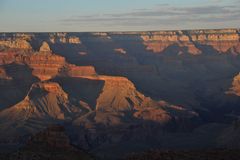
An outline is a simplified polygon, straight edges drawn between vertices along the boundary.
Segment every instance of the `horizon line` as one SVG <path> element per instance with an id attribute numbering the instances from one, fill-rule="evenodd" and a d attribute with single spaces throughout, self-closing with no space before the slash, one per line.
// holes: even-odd
<path id="1" fill-rule="evenodd" d="M 104 31 L 0 31 L 0 33 L 115 33 L 120 32 L 124 33 L 133 32 L 152 32 L 167 31 L 171 32 L 172 31 L 193 31 L 210 30 L 225 30 L 227 29 L 240 30 L 240 27 L 226 27 L 220 28 L 220 27 L 218 28 L 204 28 L 188 29 L 190 28 L 186 29 L 162 29 L 156 30 L 158 29 L 150 30 L 120 30 Z"/>

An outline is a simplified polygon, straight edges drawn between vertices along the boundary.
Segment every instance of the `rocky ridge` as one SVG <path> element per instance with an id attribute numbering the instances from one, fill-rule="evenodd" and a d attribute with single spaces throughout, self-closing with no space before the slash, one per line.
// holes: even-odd
<path id="1" fill-rule="evenodd" d="M 29 55 L 27 54 L 19 54 L 15 52 L 4 52 L 0 53 L 0 65 L 5 65 L 13 63 L 17 63 L 24 64 L 28 65 L 32 70 L 32 74 L 37 77 L 42 81 L 50 79 L 58 75 L 59 74 L 64 74 L 70 76 L 88 75 L 92 75 L 96 74 L 95 70 L 93 67 L 89 66 L 81 66 L 71 65 L 67 63 L 64 57 L 53 54 L 49 46 L 46 42 L 43 42 L 43 44 L 40 48 L 40 51 Z"/>
<path id="2" fill-rule="evenodd" d="M 14 52 L 6 53 L 1 53 L 2 58 L 1 65 L 3 66 L 10 65 L 14 63 L 28 67 L 33 71 L 29 72 L 34 76 L 38 78 L 38 82 L 29 81 L 29 85 L 32 84 L 25 98 L 17 104 L 2 110 L 0 113 L 1 124 L 0 122 L 1 129 L 8 130 L 7 136 L 5 133 L 0 133 L 1 137 L 11 137 L 17 134 L 22 135 L 31 133 L 35 133 L 42 130 L 47 124 L 63 122 L 72 122 L 74 126 L 81 126 L 86 127 L 91 130 L 88 125 L 95 126 L 101 125 L 112 126 L 124 125 L 125 118 L 135 119 L 130 123 L 139 123 L 137 119 L 141 122 L 145 120 L 156 123 L 163 126 L 169 123 L 177 117 L 187 119 L 199 116 L 191 110 L 179 106 L 175 106 L 163 101 L 157 102 L 139 92 L 131 81 L 124 77 L 109 76 L 97 75 L 93 66 L 77 66 L 67 63 L 65 58 L 54 54 L 50 52 L 50 47 L 45 43 L 39 52 L 19 53 Z M 62 79 L 77 80 L 76 83 L 71 83 L 62 84 Z M 95 85 L 102 84 L 96 97 L 92 98 L 96 91 Z M 17 74 L 22 75 L 26 70 L 20 70 Z M 2 76 L 7 77 L 8 72 L 3 71 Z M 79 91 L 77 86 L 82 86 Z M 94 87 L 92 90 L 87 87 Z M 86 85 L 90 82 L 90 86 Z M 127 116 L 125 112 L 129 112 Z"/>
<path id="3" fill-rule="evenodd" d="M 39 52 L 44 52 L 51 53 L 52 52 L 47 42 L 44 41 L 42 44 L 42 45 L 39 50 Z"/>
<path id="4" fill-rule="evenodd" d="M 73 34 L 61 32 L 57 33 L 50 33 L 43 36 L 40 34 L 33 34 L 21 33 L 11 35 L 3 33 L 1 35 L 0 46 L 6 46 L 10 48 L 27 49 L 32 49 L 30 44 L 42 37 L 42 40 L 52 44 L 67 44 L 82 45 L 81 36 L 82 38 L 91 37 L 107 37 L 106 40 L 112 40 L 112 37 L 118 37 L 118 39 L 122 39 L 134 41 L 142 41 L 142 44 L 147 48 L 145 49 L 155 53 L 159 53 L 163 52 L 170 47 L 175 46 L 179 47 L 179 54 L 185 53 L 189 53 L 193 55 L 198 55 L 205 52 L 204 50 L 204 46 L 211 47 L 215 52 L 222 53 L 230 53 L 235 55 L 240 53 L 240 38 L 238 29 L 219 29 L 217 30 L 188 30 L 162 31 L 140 32 L 98 32 L 86 34 Z M 117 51 L 118 53 L 123 52 L 121 51 Z"/>
<path id="5" fill-rule="evenodd" d="M 194 55 L 202 53 L 201 49 L 198 47 L 201 45 L 211 46 L 213 49 L 220 53 L 225 53 L 229 51 L 233 54 L 239 54 L 240 52 L 239 48 L 240 42 L 240 37 L 238 31 L 234 29 L 227 29 L 225 30 L 207 30 L 185 31 L 173 31 L 157 32 L 153 32 L 144 34 L 141 36 L 144 42 L 143 42 L 147 49 L 159 53 L 163 51 L 170 46 L 175 44 L 182 48 L 186 47 L 187 48 L 187 52 Z"/>

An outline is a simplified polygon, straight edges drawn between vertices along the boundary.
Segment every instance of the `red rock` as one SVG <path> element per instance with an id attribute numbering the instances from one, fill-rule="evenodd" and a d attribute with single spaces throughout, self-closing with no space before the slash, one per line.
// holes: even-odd
<path id="1" fill-rule="evenodd" d="M 240 96 L 240 72 L 238 75 L 234 77 L 232 84 L 232 88 L 230 88 L 230 90 L 225 93 L 228 94 L 234 94 L 238 96 Z"/>
<path id="2" fill-rule="evenodd" d="M 66 74 L 71 77 L 77 77 L 86 76 L 95 75 L 97 74 L 94 67 L 92 66 L 81 66 L 71 65 L 67 65 L 66 68 L 67 68 L 67 72 Z"/>
<path id="3" fill-rule="evenodd" d="M 41 48 L 40 46 L 39 52 L 51 53 L 52 52 L 50 48 L 50 47 L 47 42 L 43 42 Z"/>
<path id="4" fill-rule="evenodd" d="M 146 33 L 142 34 L 143 43 L 146 47 L 147 50 L 150 50 L 156 53 L 159 53 L 163 51 L 170 46 L 176 44 L 180 46 L 181 47 L 187 47 L 187 52 L 191 54 L 196 55 L 202 53 L 202 51 L 198 48 L 197 48 L 195 44 L 198 44 L 210 46 L 214 48 L 217 52 L 222 53 L 230 52 L 239 54 L 240 53 L 238 48 L 240 41 L 239 42 L 240 37 L 236 30 L 227 29 L 225 30 L 201 30 L 189 31 L 187 36 L 185 33 L 181 31 L 151 32 L 151 34 Z M 235 48 L 235 52 L 234 52 L 229 49 L 234 48 Z"/>

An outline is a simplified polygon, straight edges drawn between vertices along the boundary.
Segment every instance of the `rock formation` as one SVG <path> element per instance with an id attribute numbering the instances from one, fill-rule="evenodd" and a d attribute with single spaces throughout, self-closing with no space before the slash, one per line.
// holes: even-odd
<path id="1" fill-rule="evenodd" d="M 133 119 L 146 120 L 155 122 L 162 125 L 165 125 L 173 120 L 173 117 L 179 117 L 183 118 L 196 117 L 197 115 L 190 110 L 182 109 L 181 110 L 174 108 L 169 103 L 159 103 L 137 91 L 133 83 L 124 77 L 102 76 L 97 75 L 94 67 L 88 66 L 77 66 L 66 63 L 65 59 L 63 57 L 52 54 L 45 54 L 33 53 L 29 55 L 15 53 L 11 57 L 11 61 L 8 56 L 2 63 L 5 65 L 12 63 L 17 63 L 28 66 L 32 71 L 32 75 L 37 77 L 43 82 L 37 82 L 33 83 L 26 97 L 19 103 L 0 112 L 1 128 L 8 130 L 8 135 L 1 133 L 1 136 L 12 136 L 17 133 L 20 128 L 24 128 L 24 131 L 20 134 L 34 133 L 42 129 L 49 123 L 56 123 L 59 121 L 69 121 L 74 120 L 74 125 L 81 125 L 85 126 L 90 124 L 95 125 L 96 123 L 105 125 L 122 124 L 126 115 L 122 112 L 129 112 L 129 116 Z M 60 86 L 61 82 L 48 82 L 58 77 L 63 79 L 67 78 L 80 80 L 78 83 L 68 83 L 62 87 Z M 96 88 L 94 85 L 98 85 L 97 81 L 104 84 L 94 98 Z M 87 118 L 83 120 L 82 116 L 88 117 L 89 115 L 93 116 L 95 120 L 90 120 L 86 123 Z M 68 88 L 72 86 L 73 92 L 78 91 L 76 86 L 82 86 L 79 92 L 74 93 Z M 87 86 L 88 81 L 96 81 L 91 86 Z M 4 70 L 1 75 L 5 75 Z M 19 74 L 23 74 L 22 70 Z M 174 109 L 174 113 L 170 111 Z M 79 96 L 79 99 L 74 98 Z M 12 127 L 16 125 L 19 127 Z M 92 91 L 89 87 L 93 88 Z"/>
<path id="2" fill-rule="evenodd" d="M 127 52 L 122 48 L 118 48 L 113 50 L 116 52 L 122 54 L 126 54 Z"/>
<path id="3" fill-rule="evenodd" d="M 56 43 L 71 44 L 81 44 L 81 41 L 79 37 L 75 36 L 71 36 L 66 33 L 53 33 L 49 35 L 49 41 L 54 44 Z"/>
<path id="4" fill-rule="evenodd" d="M 59 73 L 59 71 L 65 64 L 65 58 L 52 54 L 48 54 L 50 52 L 46 51 L 48 52 L 42 52 L 47 54 L 42 54 L 38 53 L 32 54 L 30 56 L 22 54 L 12 53 L 5 53 L 1 54 L 2 59 L 0 60 L 0 64 L 4 64 L 5 65 L 16 62 L 16 63 L 20 63 L 28 65 L 32 70 L 32 74 L 37 77 L 41 80 L 46 80 L 51 78 L 55 76 Z"/>
<path id="5" fill-rule="evenodd" d="M 52 52 L 47 42 L 43 42 L 41 48 L 40 46 L 39 52 L 51 53 Z"/>
<path id="6" fill-rule="evenodd" d="M 58 75 L 67 75 L 72 77 L 76 77 L 90 75 L 96 75 L 96 72 L 93 66 L 80 66 L 72 65 L 67 63 L 64 57 L 56 55 L 57 54 L 50 54 L 48 45 L 47 44 L 46 49 L 42 49 L 42 51 L 38 53 L 38 52 L 28 55 L 20 54 L 12 52 L 8 53 L 0 53 L 0 57 L 1 57 L 0 61 L 0 65 L 5 65 L 10 64 L 15 62 L 25 64 L 29 66 L 32 70 L 32 74 L 37 77 L 42 81 L 50 79 Z"/>
<path id="7" fill-rule="evenodd" d="M 146 46 L 148 50 L 152 50 L 154 52 L 158 52 L 158 53 L 162 52 L 169 47 L 175 44 L 176 44 L 180 47 L 185 47 L 187 48 L 187 52 L 194 55 L 202 53 L 202 52 L 200 48 L 197 47 L 200 45 L 204 45 L 213 47 L 217 52 L 221 53 L 225 53 L 229 51 L 231 52 L 232 49 L 236 51 L 231 53 L 237 53 L 239 54 L 238 46 L 240 42 L 239 41 L 240 37 L 237 31 L 238 30 L 230 29 L 229 30 L 225 29 L 227 30 L 206 30 L 184 31 L 186 32 L 180 31 L 172 31 L 144 33 L 141 37 L 142 37 L 144 45 Z"/>
<path id="8" fill-rule="evenodd" d="M 1 40 L 0 38 L 0 46 L 1 46 L 13 49 L 19 49 L 28 50 L 32 50 L 32 48 L 28 41 L 24 39 L 15 39 L 11 40 L 13 39 L 7 40 Z"/>
<path id="9" fill-rule="evenodd" d="M 230 94 L 234 94 L 238 96 L 240 96 L 240 72 L 238 75 L 234 77 L 232 84 L 232 88 L 230 88 L 230 90 L 225 93 Z"/>
<path id="10" fill-rule="evenodd" d="M 81 42 L 79 38 L 74 36 L 73 37 L 69 37 L 68 42 L 71 44 L 80 44 Z"/>
<path id="11" fill-rule="evenodd" d="M 68 99 L 68 96 L 57 83 L 51 82 L 47 82 L 41 83 L 42 82 L 33 84 L 31 88 L 26 97 L 22 101 L 15 105 L 4 110 L 0 113 L 1 125 L 0 123 L 1 128 L 9 129 L 7 134 L 1 132 L 1 136 L 3 134 L 7 137 L 13 135 L 11 134 L 16 134 L 20 128 L 25 128 L 25 132 L 18 133 L 20 135 L 28 133 L 34 133 L 39 131 L 44 128 L 48 124 L 55 123 L 59 120 L 66 120 L 70 118 L 75 114 L 81 114 L 81 109 L 71 104 Z M 16 123 L 18 127 L 13 127 Z"/>
<path id="12" fill-rule="evenodd" d="M 97 75 L 97 74 L 94 67 L 92 66 L 79 66 L 68 64 L 70 65 L 66 65 L 65 68 L 65 70 L 63 72 L 65 71 L 66 72 L 62 74 L 66 74 L 71 77 L 79 77 L 83 76 L 90 75 L 92 76 Z"/>

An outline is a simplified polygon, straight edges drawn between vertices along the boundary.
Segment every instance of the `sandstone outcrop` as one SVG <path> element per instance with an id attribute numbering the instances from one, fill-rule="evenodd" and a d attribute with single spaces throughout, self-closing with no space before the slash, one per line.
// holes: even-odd
<path id="1" fill-rule="evenodd" d="M 65 64 L 65 58 L 61 57 L 61 56 L 45 54 L 35 54 L 30 57 L 26 57 L 24 62 L 28 64 L 31 69 L 32 67 L 33 71 L 33 75 L 37 77 L 42 81 L 50 79 L 58 75 L 61 69 Z"/>
<path id="2" fill-rule="evenodd" d="M 32 69 L 32 74 L 37 77 L 41 80 L 46 80 L 56 76 L 59 72 L 59 71 L 65 64 L 65 58 L 52 54 L 45 54 L 37 53 L 29 56 L 28 55 L 24 55 L 18 54 L 13 56 L 15 57 L 11 60 L 14 62 L 26 64 Z"/>
<path id="3" fill-rule="evenodd" d="M 5 65 L 13 63 L 17 63 L 24 64 L 28 65 L 32 70 L 32 74 L 37 77 L 41 80 L 46 80 L 56 76 L 59 72 L 61 68 L 65 65 L 65 58 L 52 54 L 48 54 L 48 53 L 50 52 L 46 52 L 47 54 L 45 54 L 37 53 L 29 55 L 20 54 L 14 53 L 1 53 L 0 56 L 1 57 L 0 64 Z"/>
<path id="4" fill-rule="evenodd" d="M 40 46 L 39 52 L 51 53 L 52 52 L 47 42 L 43 42 L 41 48 Z"/>
<path id="5" fill-rule="evenodd" d="M 41 52 L 37 52 L 33 54 L 28 55 L 15 53 L 16 52 L 1 52 L 0 55 L 0 65 L 5 65 L 10 64 L 15 62 L 16 63 L 25 64 L 29 66 L 32 70 L 32 74 L 37 77 L 42 81 L 51 79 L 58 75 L 61 76 L 65 76 L 65 75 L 73 77 L 96 75 L 96 72 L 94 67 L 90 66 L 80 66 L 72 65 L 67 63 L 64 57 L 53 54 L 49 52 L 49 48 L 47 45 L 46 49 L 41 50 Z"/>
<path id="6" fill-rule="evenodd" d="M 92 66 L 78 66 L 70 64 L 69 64 L 65 66 L 65 69 L 66 73 L 64 73 L 71 77 L 78 77 L 85 76 L 89 75 L 87 76 L 92 76 L 97 75 L 97 74 L 94 67 Z"/>
<path id="7" fill-rule="evenodd" d="M 32 50 L 32 48 L 30 44 L 27 40 L 18 38 L 19 39 L 14 39 L 0 40 L 0 46 L 6 47 L 12 49 L 19 49 L 28 50 Z"/>

